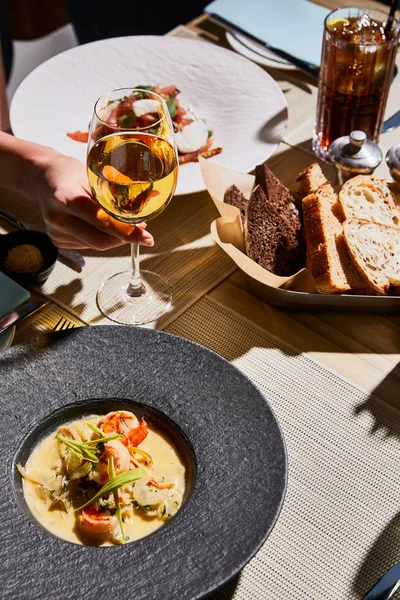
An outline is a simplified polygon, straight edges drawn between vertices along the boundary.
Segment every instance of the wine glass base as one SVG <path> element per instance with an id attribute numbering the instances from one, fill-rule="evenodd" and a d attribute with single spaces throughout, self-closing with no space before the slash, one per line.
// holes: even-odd
<path id="1" fill-rule="evenodd" d="M 145 291 L 140 296 L 132 297 L 128 295 L 126 291 L 131 272 L 125 271 L 112 276 L 100 285 L 97 295 L 97 305 L 102 314 L 116 323 L 127 325 L 143 325 L 155 321 L 171 309 L 172 292 L 169 283 L 157 274 L 151 271 L 141 270 L 140 274 L 142 283 Z"/>

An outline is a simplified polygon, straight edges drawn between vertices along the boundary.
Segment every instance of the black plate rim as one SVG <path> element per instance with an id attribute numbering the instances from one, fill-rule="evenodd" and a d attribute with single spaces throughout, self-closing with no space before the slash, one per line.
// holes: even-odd
<path id="1" fill-rule="evenodd" d="M 251 544 L 251 548 L 246 555 L 237 560 L 231 565 L 225 564 L 218 576 L 208 580 L 206 576 L 201 583 L 194 582 L 195 586 L 190 594 L 181 598 L 202 598 L 219 588 L 227 582 L 243 568 L 256 553 L 266 540 L 274 527 L 282 509 L 287 488 L 288 476 L 288 460 L 286 444 L 282 429 L 271 406 L 259 388 L 241 371 L 226 359 L 210 349 L 195 342 L 170 333 L 144 328 L 123 328 L 112 325 L 104 325 L 95 327 L 71 329 L 65 332 L 53 333 L 45 336 L 57 344 L 61 342 L 62 348 L 68 347 L 69 341 L 74 344 L 73 340 L 76 335 L 82 340 L 82 335 L 89 338 L 101 335 L 101 339 L 107 339 L 111 345 L 113 339 L 126 336 L 130 336 L 148 340 L 149 346 L 155 342 L 156 353 L 160 341 L 172 347 L 186 348 L 189 353 L 193 352 L 199 356 L 212 357 L 221 370 L 228 369 L 228 374 L 234 376 L 252 391 L 258 399 L 265 403 L 265 410 L 273 422 L 282 454 L 279 465 L 280 473 L 280 496 L 272 508 L 268 525 L 262 524 L 259 537 Z M 130 552 L 129 547 L 137 549 L 151 539 L 155 540 L 169 530 L 174 529 L 176 523 L 180 523 L 191 509 L 192 497 L 189 502 L 183 507 L 172 521 L 151 536 L 133 544 L 129 544 L 122 550 Z M 52 536 L 53 542 L 49 544 L 52 549 L 57 542 L 65 543 Z M 121 548 L 107 548 L 107 552 L 118 553 Z M 178 426 L 185 430 L 179 421 L 167 413 L 169 417 L 176 421 Z M 12 353 L 12 348 L 4 354 L 4 359 Z M 87 554 L 88 547 L 75 546 L 75 548 L 84 548 Z M 22 438 L 13 447 L 20 445 Z M 93 393 L 92 398 L 99 395 Z M 12 475 L 9 468 L 9 478 Z M 153 598 L 148 593 L 147 598 Z M 46 532 L 45 537 L 51 535 Z M 24 514 L 25 519 L 29 518 Z M 105 548 L 99 551 L 104 552 Z M 50 410 L 47 415 L 51 414 Z"/>

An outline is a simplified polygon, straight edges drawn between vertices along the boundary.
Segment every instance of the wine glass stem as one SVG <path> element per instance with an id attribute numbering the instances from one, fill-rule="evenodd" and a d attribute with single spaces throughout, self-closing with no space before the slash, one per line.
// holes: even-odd
<path id="1" fill-rule="evenodd" d="M 132 267 L 130 279 L 126 288 L 126 292 L 129 297 L 139 297 L 145 292 L 145 288 L 141 280 L 140 274 L 139 257 L 139 245 L 134 243 L 131 246 L 131 261 Z"/>

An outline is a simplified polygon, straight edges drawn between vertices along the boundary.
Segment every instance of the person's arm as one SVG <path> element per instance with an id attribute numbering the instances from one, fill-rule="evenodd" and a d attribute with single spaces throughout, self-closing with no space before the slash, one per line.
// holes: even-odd
<path id="1" fill-rule="evenodd" d="M 99 206 L 91 193 L 84 164 L 75 158 L 66 156 L 49 147 L 22 140 L 0 131 L 0 186 L 16 192 L 39 205 L 46 227 L 47 232 L 57 246 L 76 249 L 89 248 L 103 250 L 129 243 L 136 243 L 152 246 L 155 241 L 143 224 L 136 226 L 122 223 L 111 217 Z"/>

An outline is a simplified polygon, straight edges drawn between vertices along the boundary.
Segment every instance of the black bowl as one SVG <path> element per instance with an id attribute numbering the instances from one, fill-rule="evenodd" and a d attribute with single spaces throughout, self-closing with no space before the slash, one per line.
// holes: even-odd
<path id="1" fill-rule="evenodd" d="M 22 285 L 37 285 L 43 283 L 48 277 L 53 270 L 58 257 L 58 249 L 52 242 L 49 236 L 44 232 L 33 230 L 17 230 L 0 236 L 0 270 L 14 280 Z M 4 264 L 9 251 L 16 246 L 24 244 L 30 244 L 37 247 L 40 251 L 44 260 L 44 266 L 38 271 L 31 273 L 18 273 L 7 269 Z"/>

